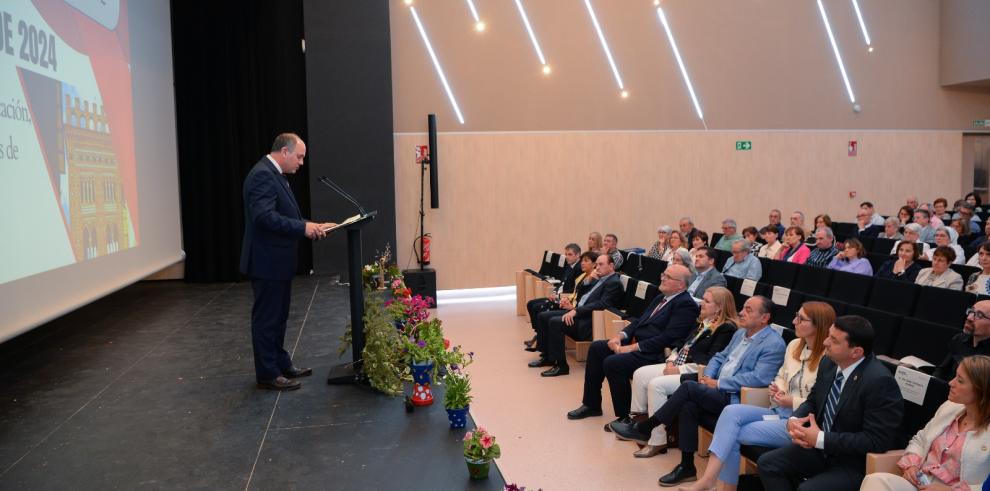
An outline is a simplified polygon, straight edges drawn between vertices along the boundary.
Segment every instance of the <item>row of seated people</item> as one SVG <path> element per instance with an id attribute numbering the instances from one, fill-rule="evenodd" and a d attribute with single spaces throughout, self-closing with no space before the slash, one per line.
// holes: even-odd
<path id="1" fill-rule="evenodd" d="M 716 409 L 709 411 L 717 417 L 722 407 L 733 401 L 733 396 L 743 384 L 735 378 L 718 376 L 729 366 L 734 374 L 747 367 L 751 376 L 745 381 L 755 382 L 753 386 L 765 386 L 774 370 L 783 363 L 783 340 L 770 334 L 755 336 L 756 332 L 763 332 L 769 318 L 770 302 L 762 297 L 755 297 L 747 301 L 738 322 L 734 322 L 726 313 L 735 311 L 732 294 L 722 288 L 710 288 L 704 293 L 700 308 L 686 294 L 692 275 L 684 265 L 672 264 L 662 276 L 660 289 L 662 293 L 646 311 L 651 313 L 631 323 L 624 332 L 612 340 L 593 343 L 590 351 L 582 406 L 568 415 L 572 420 L 601 414 L 601 383 L 604 378 L 608 378 L 617 420 L 609 425 L 608 429 L 621 429 L 628 435 L 629 416 L 631 403 L 636 411 L 646 410 L 656 416 L 646 423 L 650 430 L 670 423 L 671 418 L 680 417 L 682 428 L 703 416 L 712 419 L 712 414 L 684 417 L 683 407 Z M 679 466 L 661 479 L 661 484 L 675 484 L 691 478 L 697 473 L 693 470 L 693 453 L 697 446 L 696 437 L 692 449 L 691 431 L 683 431 L 679 446 L 686 457 Z M 709 356 L 727 343 L 727 339 L 737 324 L 742 328 L 731 335 L 733 344 L 720 352 L 706 370 L 700 384 L 692 382 L 683 389 L 677 384 L 683 374 L 692 372 L 692 363 L 704 363 Z M 760 352 L 761 348 L 749 348 L 750 344 L 763 346 L 757 339 L 772 339 L 767 346 L 777 345 L 771 351 L 780 352 L 779 360 L 771 356 L 761 364 L 742 355 Z M 613 265 L 605 255 L 596 265 L 596 273 L 608 284 L 615 275 L 608 267 Z M 795 318 L 795 329 L 800 339 L 807 339 L 801 336 L 807 329 L 802 330 L 799 324 L 815 317 L 802 309 Z M 981 309 L 990 311 L 990 302 L 978 304 L 966 324 L 970 328 L 970 320 L 983 321 Z M 676 343 L 679 338 L 680 349 L 662 364 L 662 348 Z M 986 345 L 969 329 L 973 347 Z M 646 447 L 637 455 L 648 456 L 656 452 L 656 448 Z M 631 375 L 638 389 L 630 393 L 628 380 Z M 700 316 L 698 331 L 690 332 L 694 319 Z M 808 309 L 832 309 L 826 304 L 818 303 Z M 721 463 L 731 466 L 739 459 L 723 458 Z M 650 387 L 649 396 L 642 397 L 643 385 Z M 682 401 L 672 405 L 663 403 L 669 394 L 671 401 Z M 772 391 L 784 394 L 778 383 Z M 663 442 L 663 437 L 653 434 L 653 439 Z M 702 397 L 708 395 L 725 393 L 715 398 Z M 648 376 L 651 370 L 661 381 Z M 603 303 L 605 289 L 597 302 Z M 754 372 L 757 366 L 763 366 L 762 372 Z M 947 357 L 946 365 L 957 358 Z M 722 475 L 735 473 L 731 468 Z M 638 430 L 646 430 L 641 422 Z M 871 352 L 867 346 L 863 353 Z M 666 414 L 660 410 L 667 406 Z M 691 396 L 701 398 L 696 402 Z M 678 390 L 684 391 L 678 398 Z M 988 327 L 983 338 L 990 332 Z M 947 368 L 939 367 L 942 373 Z M 785 379 L 792 380 L 783 373 Z"/>

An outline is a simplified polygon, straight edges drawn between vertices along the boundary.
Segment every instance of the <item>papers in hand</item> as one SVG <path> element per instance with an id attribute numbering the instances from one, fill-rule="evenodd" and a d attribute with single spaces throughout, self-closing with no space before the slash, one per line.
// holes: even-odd
<path id="1" fill-rule="evenodd" d="M 334 230 L 340 228 L 344 227 L 361 219 L 362 215 L 358 214 L 351 217 L 333 227 L 328 227 L 322 228 L 322 232 L 329 232 Z"/>

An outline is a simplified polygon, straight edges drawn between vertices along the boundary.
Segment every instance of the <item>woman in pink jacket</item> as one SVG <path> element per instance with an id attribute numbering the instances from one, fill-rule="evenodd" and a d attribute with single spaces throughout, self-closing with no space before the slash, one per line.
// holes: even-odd
<path id="1" fill-rule="evenodd" d="M 775 259 L 785 261 L 801 264 L 805 264 L 811 252 L 805 243 L 805 232 L 801 227 L 791 226 L 785 230 L 784 237 L 784 246 Z"/>

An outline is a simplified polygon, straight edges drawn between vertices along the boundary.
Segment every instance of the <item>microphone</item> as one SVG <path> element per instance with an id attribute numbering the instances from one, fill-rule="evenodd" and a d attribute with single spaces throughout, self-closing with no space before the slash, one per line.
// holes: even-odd
<path id="1" fill-rule="evenodd" d="M 357 207 L 359 213 L 363 216 L 367 214 L 365 210 L 358 202 L 358 201 L 351 196 L 335 183 L 326 176 L 322 176 L 318 178 L 321 183 L 330 188 Z"/>

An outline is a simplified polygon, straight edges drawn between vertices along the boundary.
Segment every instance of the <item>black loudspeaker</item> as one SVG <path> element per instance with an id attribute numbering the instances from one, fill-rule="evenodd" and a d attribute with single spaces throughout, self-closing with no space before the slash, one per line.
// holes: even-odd
<path id="1" fill-rule="evenodd" d="M 429 159 L 430 163 L 429 167 L 430 175 L 430 204 L 431 208 L 435 209 L 439 208 L 438 170 L 437 120 L 436 114 L 428 114 L 428 131 Z"/>
<path id="2" fill-rule="evenodd" d="M 437 291 L 436 284 L 436 274 L 435 270 L 428 268 L 423 269 L 415 269 L 405 270 L 402 272 L 406 286 L 411 290 L 412 295 L 417 295 L 428 296 L 436 300 Z"/>

